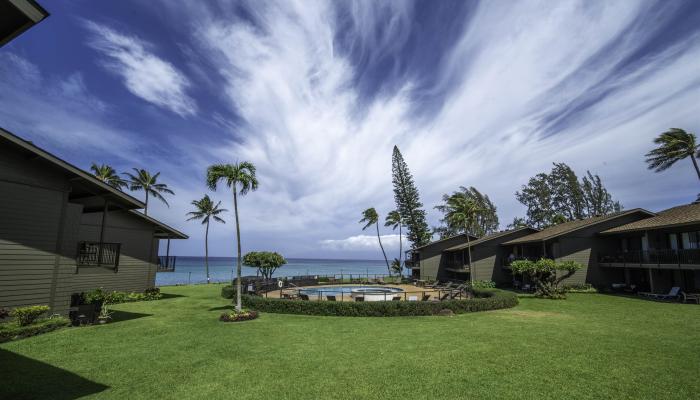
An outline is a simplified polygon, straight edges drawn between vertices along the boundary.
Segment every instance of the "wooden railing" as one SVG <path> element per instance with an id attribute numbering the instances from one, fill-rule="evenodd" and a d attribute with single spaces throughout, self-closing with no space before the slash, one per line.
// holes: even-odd
<path id="1" fill-rule="evenodd" d="M 120 249 L 121 243 L 90 242 L 84 241 L 78 243 L 78 249 L 76 259 L 76 263 L 78 267 L 93 266 L 113 268 L 117 268 L 119 264 Z"/>
<path id="2" fill-rule="evenodd" d="M 681 249 L 677 250 L 671 249 L 657 249 L 653 250 L 620 252 L 609 254 L 601 254 L 598 258 L 599 263 L 610 264 L 658 264 L 667 264 L 686 265 L 691 264 L 700 265 L 700 249 Z"/>
<path id="3" fill-rule="evenodd" d="M 176 263 L 176 256 L 159 256 L 158 259 L 157 272 L 174 272 Z"/>

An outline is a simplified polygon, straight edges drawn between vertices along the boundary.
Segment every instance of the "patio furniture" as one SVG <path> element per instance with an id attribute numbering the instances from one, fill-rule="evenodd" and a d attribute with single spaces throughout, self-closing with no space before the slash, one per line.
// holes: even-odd
<path id="1" fill-rule="evenodd" d="M 646 297 L 655 300 L 674 300 L 680 298 L 680 287 L 672 287 L 668 294 L 658 294 L 654 293 L 644 292 L 639 293 L 640 296 Z"/>
<path id="2" fill-rule="evenodd" d="M 359 297 L 355 297 L 354 300 L 357 302 L 364 302 L 364 297 L 358 296 Z"/>
<path id="3" fill-rule="evenodd" d="M 683 303 L 692 302 L 697 303 L 695 304 L 700 304 L 700 293 L 690 293 L 680 292 L 682 301 Z"/>
<path id="4" fill-rule="evenodd" d="M 423 294 L 421 298 L 421 301 L 428 301 L 430 299 L 431 295 L 429 294 Z"/>
<path id="5" fill-rule="evenodd" d="M 384 282 L 383 278 L 378 278 L 377 281 L 378 284 L 383 285 L 385 284 L 385 280 Z"/>
<path id="6" fill-rule="evenodd" d="M 401 297 L 399 296 L 394 296 L 392 299 L 392 301 L 400 301 L 401 299 Z"/>
<path id="7" fill-rule="evenodd" d="M 326 297 L 327 301 L 335 301 L 337 300 L 335 295 L 327 295 Z"/>
<path id="8" fill-rule="evenodd" d="M 306 294 L 299 294 L 299 297 L 301 300 L 308 301 L 310 300 L 308 295 Z"/>

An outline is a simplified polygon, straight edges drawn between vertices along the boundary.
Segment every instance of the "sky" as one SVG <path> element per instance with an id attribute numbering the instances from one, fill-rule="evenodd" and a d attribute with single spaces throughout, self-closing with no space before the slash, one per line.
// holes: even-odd
<path id="1" fill-rule="evenodd" d="M 441 215 L 434 209 L 443 194 L 471 185 L 488 195 L 497 207 L 502 228 L 526 211 L 513 195 L 532 175 L 550 170 L 553 162 L 567 162 L 581 177 L 588 169 L 600 175 L 609 191 L 627 208 L 641 207 L 655 211 L 692 201 L 700 190 L 689 159 L 660 174 L 647 170 L 643 159 L 655 136 L 673 126 L 700 134 L 700 1 L 356 1 L 117 1 L 43 1 L 50 17 L 0 49 L 0 126 L 87 170 L 93 162 L 110 164 L 120 172 L 136 167 L 156 172 L 176 194 L 167 198 L 170 206 L 151 200 L 149 214 L 188 234 L 190 239 L 171 243 L 171 255 L 203 255 L 204 226 L 185 220 L 192 202 L 207 193 L 232 211 L 232 194 L 224 186 L 212 193 L 205 185 L 206 168 L 211 164 L 250 161 L 256 165 L 260 188 L 239 199 L 243 251 L 271 250 L 293 258 L 381 259 L 374 230 L 363 231 L 359 222 L 363 209 L 375 207 L 382 218 L 395 207 L 391 182 L 392 146 L 398 145 L 414 177 L 431 226 L 436 226 Z M 226 223 L 211 226 L 210 255 L 235 256 L 235 229 L 232 212 L 226 212 Z M 398 231 L 380 227 L 389 258 L 398 256 Z"/>

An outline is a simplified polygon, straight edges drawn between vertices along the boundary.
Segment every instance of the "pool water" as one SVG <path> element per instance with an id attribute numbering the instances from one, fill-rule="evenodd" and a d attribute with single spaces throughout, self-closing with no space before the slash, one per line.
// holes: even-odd
<path id="1" fill-rule="evenodd" d="M 335 295 L 356 293 L 367 294 L 386 294 L 403 293 L 403 289 L 392 287 L 370 286 L 321 286 L 317 287 L 300 289 L 300 293 L 310 295 L 316 296 L 320 294 L 324 295 Z"/>

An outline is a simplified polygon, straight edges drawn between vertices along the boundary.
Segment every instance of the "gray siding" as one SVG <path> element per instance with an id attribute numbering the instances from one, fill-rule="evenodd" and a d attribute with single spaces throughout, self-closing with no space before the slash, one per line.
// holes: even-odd
<path id="1" fill-rule="evenodd" d="M 450 247 L 466 243 L 466 239 L 461 236 L 455 237 L 436 242 L 425 247 L 419 250 L 420 260 L 420 275 L 421 279 L 435 279 L 436 277 L 440 278 L 440 273 L 444 270 L 446 261 L 442 256 L 444 250 Z"/>

